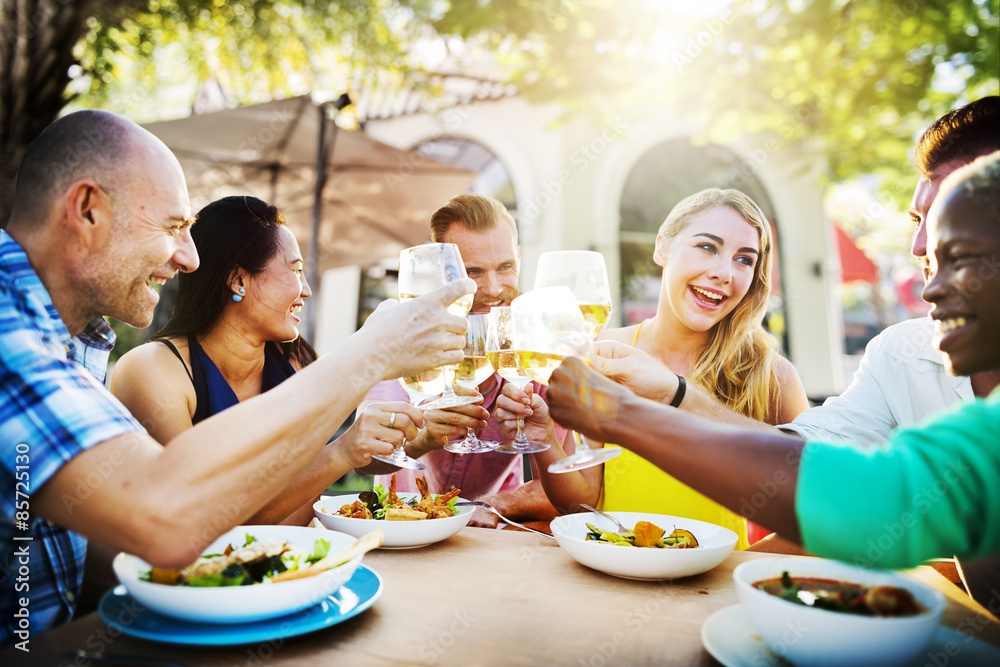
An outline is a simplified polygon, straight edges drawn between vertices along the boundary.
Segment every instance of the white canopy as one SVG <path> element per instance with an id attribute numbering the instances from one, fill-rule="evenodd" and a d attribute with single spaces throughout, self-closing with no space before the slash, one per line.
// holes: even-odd
<path id="1" fill-rule="evenodd" d="M 143 126 L 166 143 L 183 164 L 194 211 L 214 200 L 227 195 L 253 195 L 279 208 L 298 239 L 304 256 L 309 258 L 318 154 L 323 113 L 308 97 L 297 97 Z M 476 175 L 378 142 L 359 131 L 331 130 L 332 122 L 326 128 L 326 138 L 335 137 L 328 154 L 319 225 L 318 271 L 345 265 L 367 265 L 396 254 L 403 248 L 428 241 L 430 214 L 453 195 L 468 191 Z"/>

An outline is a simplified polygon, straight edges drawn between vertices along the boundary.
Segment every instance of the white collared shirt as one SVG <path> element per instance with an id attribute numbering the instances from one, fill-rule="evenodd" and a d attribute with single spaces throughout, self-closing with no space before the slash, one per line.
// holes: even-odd
<path id="1" fill-rule="evenodd" d="M 929 316 L 905 321 L 887 328 L 870 341 L 851 384 L 841 395 L 829 398 L 823 405 L 802 412 L 792 423 L 778 427 L 796 433 L 809 440 L 832 442 L 848 441 L 864 446 L 884 443 L 895 428 L 915 424 L 958 401 L 972 401 L 974 396 L 970 378 L 952 376 L 944 367 L 942 354 L 933 345 L 933 323 Z"/>

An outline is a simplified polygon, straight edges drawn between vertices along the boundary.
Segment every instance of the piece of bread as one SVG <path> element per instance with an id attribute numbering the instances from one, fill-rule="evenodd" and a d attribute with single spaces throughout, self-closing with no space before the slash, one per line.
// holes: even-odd
<path id="1" fill-rule="evenodd" d="M 391 508 L 386 510 L 384 519 L 387 521 L 404 521 L 423 520 L 427 518 L 427 514 L 421 511 L 410 508 Z"/>

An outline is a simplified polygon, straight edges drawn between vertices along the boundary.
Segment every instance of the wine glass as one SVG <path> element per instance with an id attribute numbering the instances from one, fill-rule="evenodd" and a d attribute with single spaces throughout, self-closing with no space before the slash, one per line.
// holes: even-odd
<path id="1" fill-rule="evenodd" d="M 456 244 L 427 244 L 404 249 L 400 255 L 399 284 L 399 301 L 404 302 L 440 288 L 446 284 L 467 277 L 464 265 Z M 445 376 L 448 366 L 430 369 L 399 379 L 413 406 L 425 409 L 431 404 L 420 405 L 421 401 L 447 393 L 450 388 Z M 425 469 L 427 465 L 405 454 L 405 441 L 400 443 L 390 455 L 375 455 L 371 458 L 402 468 Z M 448 310 L 457 315 L 467 315 L 472 303 L 472 295 L 468 293 L 449 306 Z M 475 402 L 475 397 L 468 397 L 457 405 Z M 455 397 L 461 400 L 467 397 Z"/>
<path id="2" fill-rule="evenodd" d="M 605 262 L 602 254 L 592 251 L 553 251 L 540 254 L 536 275 L 535 288 L 561 285 L 569 288 L 583 316 L 591 328 L 591 336 L 595 340 L 606 324 L 611 312 L 612 303 Z M 598 465 L 620 454 L 622 448 L 610 447 L 595 450 L 588 447 L 579 434 L 572 431 L 577 448 L 574 454 L 549 466 L 548 470 L 553 473 L 568 472 Z"/>
<path id="3" fill-rule="evenodd" d="M 497 306 L 490 309 L 488 321 L 487 349 L 491 364 L 499 375 L 523 391 L 531 379 L 521 368 L 518 357 L 518 353 L 513 344 L 514 322 L 510 306 Z M 511 454 L 529 454 L 547 450 L 550 446 L 545 443 L 535 443 L 528 440 L 523 433 L 523 418 L 519 416 L 517 420 L 517 431 L 514 439 L 500 444 L 494 450 Z"/>
<path id="4" fill-rule="evenodd" d="M 596 339 L 605 326 L 611 314 L 612 302 L 606 267 L 603 255 L 593 251 L 553 251 L 540 254 L 534 288 L 557 286 L 569 287 L 585 319 L 592 327 L 592 338 Z"/>
<path id="5" fill-rule="evenodd" d="M 405 451 L 405 438 L 394 450 L 391 455 L 373 455 L 372 458 L 403 468 L 421 470 L 426 469 L 427 465 L 422 462 L 407 455 Z M 406 392 L 413 407 L 418 407 L 421 402 L 438 395 L 443 391 L 443 383 L 440 391 L 436 391 L 432 388 L 425 391 L 422 387 L 428 386 L 420 383 L 409 384 L 402 378 L 398 379 Z M 441 374 L 439 369 L 435 369 L 439 379 Z M 432 377 L 431 382 L 435 382 Z"/>
<path id="6" fill-rule="evenodd" d="M 475 389 L 493 375 L 494 369 L 487 354 L 487 333 L 488 313 L 475 313 L 468 315 L 469 325 L 466 336 L 465 355 L 455 374 L 455 382 L 468 389 Z M 499 443 L 492 441 L 478 439 L 472 428 L 468 428 L 466 437 L 462 440 L 450 442 L 443 448 L 454 453 L 464 454 L 481 453 L 493 450 Z"/>
<path id="7" fill-rule="evenodd" d="M 399 300 L 403 302 L 438 289 L 448 283 L 468 277 L 457 245 L 446 243 L 432 243 L 404 249 L 400 254 L 399 281 Z M 451 389 L 457 369 L 457 365 L 447 365 L 439 368 L 442 374 L 442 394 L 440 398 L 423 405 L 421 409 L 434 409 L 460 406 L 476 402 L 477 398 L 470 396 L 459 396 Z M 473 293 L 460 298 L 447 308 L 452 314 L 464 316 L 468 314 L 473 300 Z M 405 384 L 413 384 L 412 378 L 404 378 Z"/>

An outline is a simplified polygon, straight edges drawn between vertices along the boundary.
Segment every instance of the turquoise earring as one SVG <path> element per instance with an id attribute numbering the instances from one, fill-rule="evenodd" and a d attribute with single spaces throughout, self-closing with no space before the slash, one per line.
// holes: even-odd
<path id="1" fill-rule="evenodd" d="M 239 294 L 232 294 L 232 300 L 238 303 L 243 300 L 243 296 L 246 292 L 243 287 L 239 287 L 238 290 Z"/>

